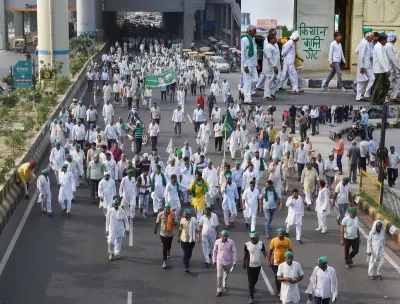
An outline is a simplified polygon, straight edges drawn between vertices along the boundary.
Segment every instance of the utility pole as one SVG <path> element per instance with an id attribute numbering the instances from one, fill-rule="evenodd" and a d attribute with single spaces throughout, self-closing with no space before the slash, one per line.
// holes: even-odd
<path id="1" fill-rule="evenodd" d="M 385 140 L 387 123 L 388 107 L 387 105 L 383 105 L 382 108 L 381 130 L 381 135 L 380 140 L 379 147 L 377 150 L 377 155 L 379 160 L 378 167 L 379 165 L 379 170 L 378 179 L 381 184 L 380 203 L 382 207 L 383 204 L 383 192 L 384 188 L 385 172 L 384 164 L 388 155 L 388 151 L 386 147 L 385 146 Z"/>

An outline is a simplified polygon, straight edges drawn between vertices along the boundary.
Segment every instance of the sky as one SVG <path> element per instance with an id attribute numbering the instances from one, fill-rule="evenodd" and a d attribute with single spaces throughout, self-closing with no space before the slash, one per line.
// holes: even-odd
<path id="1" fill-rule="evenodd" d="M 241 0 L 241 8 L 242 12 L 251 13 L 251 24 L 256 25 L 257 19 L 277 19 L 278 25 L 286 25 L 290 30 L 293 26 L 293 12 L 294 0 Z"/>

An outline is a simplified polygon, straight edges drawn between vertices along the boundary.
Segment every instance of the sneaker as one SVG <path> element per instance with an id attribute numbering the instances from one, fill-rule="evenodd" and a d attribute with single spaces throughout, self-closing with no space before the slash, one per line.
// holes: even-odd
<path id="1" fill-rule="evenodd" d="M 326 234 L 327 232 L 327 230 L 323 230 L 322 229 L 321 234 Z"/>
<path id="2" fill-rule="evenodd" d="M 167 267 L 166 261 L 163 261 L 162 268 L 166 269 Z"/>
<path id="3" fill-rule="evenodd" d="M 298 240 L 296 241 L 300 244 L 302 244 L 304 243 L 300 240 Z"/>
<path id="4" fill-rule="evenodd" d="M 188 273 L 189 273 L 189 268 L 185 268 L 185 272 Z"/>
<path id="5" fill-rule="evenodd" d="M 347 92 L 347 90 L 343 87 L 339 90 L 342 92 Z"/>

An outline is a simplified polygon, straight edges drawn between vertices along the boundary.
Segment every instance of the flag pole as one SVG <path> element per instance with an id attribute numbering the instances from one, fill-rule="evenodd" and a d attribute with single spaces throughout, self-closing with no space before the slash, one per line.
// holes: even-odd
<path id="1" fill-rule="evenodd" d="M 226 136 L 227 134 L 225 129 L 224 147 L 224 157 L 222 158 L 226 159 Z"/>

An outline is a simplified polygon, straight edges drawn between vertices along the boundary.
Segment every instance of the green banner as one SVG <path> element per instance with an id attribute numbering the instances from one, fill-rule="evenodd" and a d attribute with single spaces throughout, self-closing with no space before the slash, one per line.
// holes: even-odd
<path id="1" fill-rule="evenodd" d="M 176 82 L 176 74 L 174 68 L 171 67 L 163 71 L 162 73 L 154 75 L 146 75 L 145 78 L 145 84 L 146 86 L 155 87 L 160 87 L 162 86 L 169 85 Z"/>
<path id="2" fill-rule="evenodd" d="M 222 134 L 225 139 L 228 139 L 231 135 L 233 131 L 234 125 L 234 123 L 229 110 L 227 108 L 226 113 L 226 114 L 222 130 Z"/>

